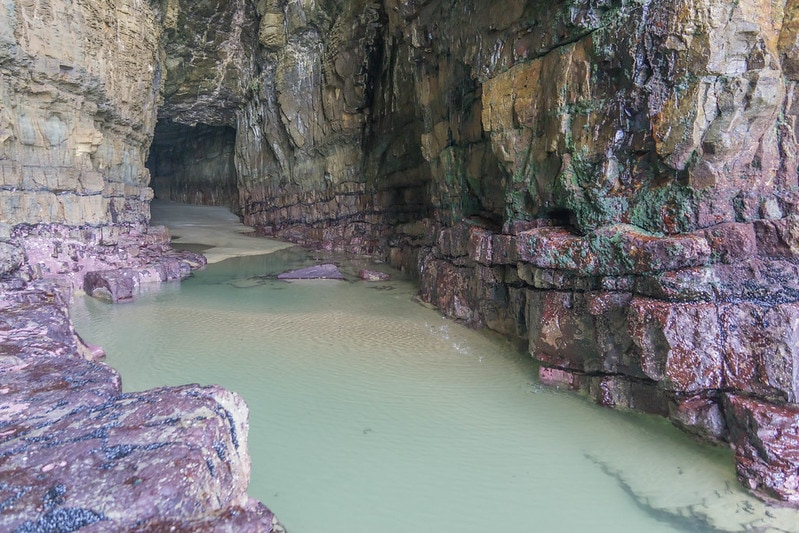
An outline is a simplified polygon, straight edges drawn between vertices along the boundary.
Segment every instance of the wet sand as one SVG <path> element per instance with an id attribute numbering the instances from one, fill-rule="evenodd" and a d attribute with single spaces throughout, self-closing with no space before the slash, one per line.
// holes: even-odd
<path id="1" fill-rule="evenodd" d="M 151 203 L 152 225 L 165 225 L 172 235 L 172 243 L 177 248 L 185 248 L 200 252 L 207 257 L 209 264 L 219 262 L 229 258 L 268 254 L 294 245 L 257 236 L 253 228 L 246 226 L 226 207 L 197 206 L 162 200 L 155 200 Z"/>

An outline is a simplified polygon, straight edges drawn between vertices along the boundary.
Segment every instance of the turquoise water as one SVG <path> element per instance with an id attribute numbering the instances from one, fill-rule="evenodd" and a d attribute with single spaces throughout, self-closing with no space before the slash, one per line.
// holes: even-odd
<path id="1" fill-rule="evenodd" d="M 330 258 L 315 258 L 295 247 L 267 255 L 234 259 L 211 265 L 180 284 L 169 284 L 138 296 L 134 304 L 108 305 L 90 298 L 78 298 L 72 308 L 77 329 L 86 340 L 105 347 L 109 363 L 121 372 L 126 391 L 187 383 L 217 383 L 240 393 L 251 407 L 249 447 L 253 462 L 250 494 L 268 504 L 291 533 L 342 532 L 614 532 L 735 531 L 755 526 L 771 531 L 791 531 L 799 523 L 794 512 L 767 508 L 738 488 L 729 450 L 700 446 L 659 418 L 602 409 L 573 394 L 539 386 L 534 362 L 507 342 L 462 327 L 415 301 L 416 286 L 398 276 L 391 282 L 368 283 L 354 280 L 360 264 L 338 258 L 349 281 L 278 281 L 269 275 Z"/>

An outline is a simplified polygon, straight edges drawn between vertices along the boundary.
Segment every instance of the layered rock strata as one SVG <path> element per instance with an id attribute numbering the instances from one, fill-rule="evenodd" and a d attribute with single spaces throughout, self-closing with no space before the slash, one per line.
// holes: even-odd
<path id="1" fill-rule="evenodd" d="M 259 3 L 258 96 L 247 103 L 239 120 L 236 156 L 242 215 L 265 232 L 307 244 L 387 255 L 394 265 L 420 272 L 423 297 L 456 318 L 525 339 L 532 355 L 543 363 L 542 379 L 586 390 L 600 403 L 657 412 L 704 438 L 729 441 L 736 451 L 739 473 L 746 484 L 761 495 L 796 504 L 799 497 L 789 472 L 797 466 L 791 446 L 778 443 L 799 421 L 790 415 L 796 403 L 796 237 L 797 201 L 795 80 L 797 7 L 794 2 L 637 1 L 585 2 L 386 2 L 351 1 L 340 6 L 275 1 Z"/>
<path id="2" fill-rule="evenodd" d="M 16 244 L 0 243 L 0 264 L 5 271 L 56 272 L 83 281 L 80 246 L 58 246 L 84 230 L 92 247 L 115 231 L 146 242 L 150 190 L 145 160 L 157 119 L 180 126 L 181 150 L 164 136 L 157 150 L 185 155 L 170 175 L 201 178 L 162 185 L 177 197 L 211 202 L 229 196 L 245 222 L 265 233 L 301 243 L 388 257 L 393 264 L 420 273 L 423 297 L 459 319 L 527 340 L 532 355 L 543 363 L 542 379 L 583 389 L 603 404 L 660 412 L 691 432 L 733 445 L 742 481 L 761 495 L 797 505 L 795 429 L 797 425 L 796 269 L 799 264 L 796 89 L 799 4 L 793 0 L 629 0 L 523 1 L 272 0 L 219 2 L 82 0 L 60 10 L 57 2 L 29 0 L 0 6 L 0 148 L 0 212 Z M 204 179 L 230 166 L 230 152 L 191 134 L 232 131 L 234 183 Z M 126 299 L 132 273 L 88 279 L 109 299 Z M 55 261 L 25 257 L 25 245 L 49 234 L 55 239 L 44 247 Z M 140 280 L 170 277 L 172 262 L 138 274 Z M 124 253 L 125 243 L 114 243 L 111 255 Z"/>
<path id="3" fill-rule="evenodd" d="M 250 467 L 246 444 L 248 427 L 246 406 L 240 396 L 217 387 L 186 386 L 122 394 L 120 377 L 111 367 L 82 357 L 90 350 L 75 333 L 69 320 L 64 294 L 47 283 L 25 288 L 9 287 L 6 281 L 0 297 L 0 478 L 0 526 L 5 531 L 73 531 L 92 525 L 96 531 L 272 531 L 275 520 L 267 508 L 246 496 Z"/>
<path id="4" fill-rule="evenodd" d="M 98 2 L 79 1 L 66 6 L 55 2 L 34 0 L 22 2 L 5 2 L 0 8 L 0 99 L 4 103 L 0 115 L 0 211 L 6 224 L 60 223 L 70 225 L 145 224 L 149 218 L 149 203 L 152 193 L 144 164 L 152 134 L 163 73 L 159 52 L 160 28 L 153 9 L 139 9 L 137 1 L 117 0 Z"/>
<path id="5" fill-rule="evenodd" d="M 113 302 L 130 300 L 144 286 L 182 278 L 206 262 L 200 255 L 170 250 L 167 230 L 149 226 L 150 178 L 145 162 L 153 134 L 164 81 L 164 38 L 175 2 L 143 2 L 128 0 L 57 2 L 33 0 L 0 5 L 0 199 L 0 529 L 10 531 L 74 531 L 88 526 L 97 531 L 272 531 L 279 528 L 268 509 L 248 497 L 247 408 L 236 394 L 214 387 L 187 386 L 122 395 L 119 374 L 97 361 L 103 349 L 86 345 L 75 334 L 67 313 L 67 303 L 76 288 Z"/>

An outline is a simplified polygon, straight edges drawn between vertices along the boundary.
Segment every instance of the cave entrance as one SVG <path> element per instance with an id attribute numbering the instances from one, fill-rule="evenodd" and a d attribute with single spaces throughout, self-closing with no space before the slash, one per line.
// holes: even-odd
<path id="1" fill-rule="evenodd" d="M 236 130 L 228 126 L 212 126 L 205 124 L 190 126 L 167 120 L 159 120 L 156 126 L 153 140 L 146 165 L 151 175 L 151 186 L 156 198 L 191 204 L 226 206 L 236 212 L 239 204 L 236 172 L 234 162 Z"/>

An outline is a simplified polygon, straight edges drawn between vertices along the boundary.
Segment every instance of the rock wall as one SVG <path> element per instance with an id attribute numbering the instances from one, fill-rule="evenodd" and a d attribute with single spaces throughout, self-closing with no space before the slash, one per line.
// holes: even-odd
<path id="1" fill-rule="evenodd" d="M 368 253 L 380 251 L 388 230 L 375 203 L 375 189 L 367 183 L 363 168 L 363 146 L 367 137 L 378 60 L 382 55 L 383 10 L 378 2 L 362 0 L 341 3 L 300 1 L 286 2 L 276 0 L 258 2 L 260 21 L 257 61 L 259 74 L 253 83 L 254 94 L 239 116 L 236 156 L 243 220 L 266 233 L 305 243 L 328 242 L 330 246 Z"/>
<path id="2" fill-rule="evenodd" d="M 792 1 L 638 0 L 548 2 L 513 0 L 489 3 L 473 1 L 351 2 L 340 5 L 272 1 L 259 3 L 258 89 L 239 117 L 236 159 L 244 220 L 268 233 L 300 242 L 389 256 L 392 263 L 420 273 L 422 297 L 453 317 L 525 340 L 532 355 L 543 363 L 541 379 L 583 390 L 603 405 L 640 409 L 669 416 L 676 424 L 706 439 L 728 441 L 736 450 L 739 474 L 752 489 L 768 497 L 799 504 L 793 472 L 795 444 L 780 445 L 796 424 L 797 358 L 794 325 L 797 314 L 797 192 L 795 75 L 798 4 Z"/>
<path id="3" fill-rule="evenodd" d="M 6 1 L 0 7 L 0 99 L 4 103 L 0 112 L 0 210 L 4 222 L 12 224 L 61 223 L 71 225 L 125 223 L 144 225 L 149 218 L 149 177 L 144 164 L 155 121 L 156 109 L 163 73 L 159 52 L 160 27 L 154 11 L 146 4 L 132 0 L 77 1 L 66 7 L 48 0 Z"/>
<path id="4" fill-rule="evenodd" d="M 797 177 L 794 90 L 796 2 L 695 2 L 502 2 L 501 6 L 458 1 L 456 8 L 435 1 L 388 8 L 415 53 L 414 87 L 425 126 L 419 141 L 431 172 L 430 197 L 438 201 L 419 263 L 423 298 L 465 322 L 527 340 L 531 354 L 542 363 L 541 380 L 583 390 L 601 404 L 660 413 L 702 438 L 727 441 L 735 448 L 739 475 L 748 487 L 766 497 L 799 504 L 795 473 L 797 378 L 797 261 L 795 241 Z"/>

